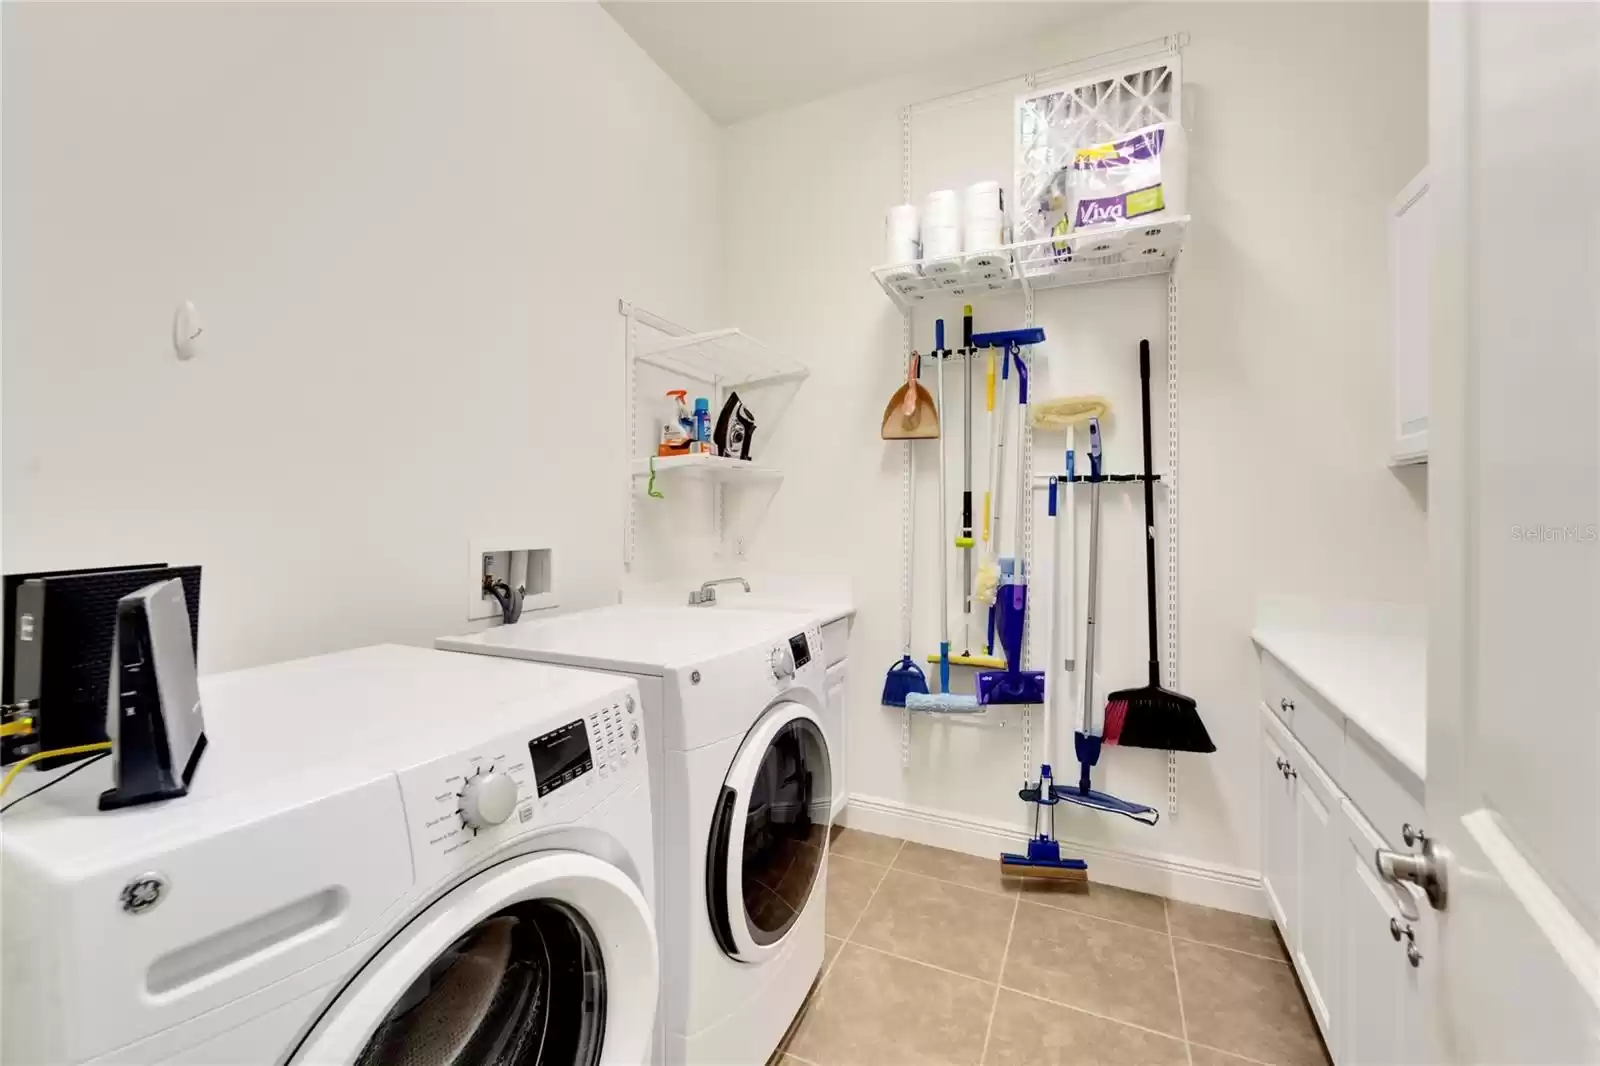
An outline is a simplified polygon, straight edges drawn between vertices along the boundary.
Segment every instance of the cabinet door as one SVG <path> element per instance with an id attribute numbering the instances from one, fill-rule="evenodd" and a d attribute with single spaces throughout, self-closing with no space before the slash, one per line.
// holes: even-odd
<path id="1" fill-rule="evenodd" d="M 1292 947 L 1308 1000 L 1336 1058 L 1339 1053 L 1337 1036 L 1340 909 L 1337 863 L 1343 837 L 1338 794 L 1305 752 L 1293 747 L 1289 755 L 1291 780 L 1295 783 L 1294 814 L 1297 851 L 1296 884 L 1299 892 L 1296 908 L 1298 931 Z"/>
<path id="2" fill-rule="evenodd" d="M 1264 726 L 1261 769 L 1262 804 L 1262 880 L 1268 903 L 1287 943 L 1292 946 L 1295 940 L 1296 864 L 1294 781 L 1285 772 L 1290 763 L 1287 756 L 1288 744 L 1268 711 L 1263 718 Z"/>
<path id="3" fill-rule="evenodd" d="M 1384 843 L 1345 800 L 1341 814 L 1343 832 L 1339 876 L 1342 883 L 1341 962 L 1342 1003 L 1339 1066 L 1381 1066 L 1409 1062 L 1404 1031 L 1407 969 L 1404 939 L 1395 941 L 1390 923 L 1403 927 L 1392 890 L 1379 878 L 1373 864 L 1374 851 Z"/>

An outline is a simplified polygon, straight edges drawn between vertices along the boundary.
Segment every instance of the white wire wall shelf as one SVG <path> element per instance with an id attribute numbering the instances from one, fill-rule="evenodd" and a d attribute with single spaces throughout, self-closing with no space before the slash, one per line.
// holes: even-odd
<path id="1" fill-rule="evenodd" d="M 650 477 L 652 461 L 657 479 L 678 475 L 695 476 L 726 483 L 779 482 L 785 477 L 781 470 L 751 461 L 709 454 L 689 454 L 673 456 L 661 456 L 635 460 L 633 474 L 634 479 Z"/>
<path id="2" fill-rule="evenodd" d="M 639 345 L 634 357 L 638 362 L 724 388 L 773 385 L 802 382 L 810 373 L 807 368 L 735 328 L 691 334 Z"/>
<path id="3" fill-rule="evenodd" d="M 1017 243 L 989 251 L 875 267 L 871 273 L 897 308 L 904 312 L 944 296 L 969 303 L 992 296 L 1079 285 L 1170 272 L 1179 258 L 1190 220 L 1187 215 L 1141 224 L 1137 222 Z"/>

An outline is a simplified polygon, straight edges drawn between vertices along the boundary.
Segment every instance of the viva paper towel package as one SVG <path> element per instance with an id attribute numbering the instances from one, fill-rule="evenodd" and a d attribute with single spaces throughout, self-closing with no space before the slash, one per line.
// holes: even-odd
<path id="1" fill-rule="evenodd" d="M 1115 224 L 1161 212 L 1166 205 L 1162 174 L 1163 153 L 1168 136 L 1167 125 L 1163 123 L 1139 129 L 1118 140 L 1078 148 L 1065 174 L 1064 220 L 1068 232 Z"/>

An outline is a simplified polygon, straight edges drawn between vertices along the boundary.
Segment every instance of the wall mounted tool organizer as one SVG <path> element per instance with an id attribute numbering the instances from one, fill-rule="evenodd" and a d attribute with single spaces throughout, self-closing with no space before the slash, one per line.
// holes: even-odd
<path id="1" fill-rule="evenodd" d="M 1149 275 L 1166 275 L 1167 441 L 1165 472 L 1155 476 L 1166 501 L 1166 520 L 1161 533 L 1165 569 L 1161 599 L 1164 628 L 1163 672 L 1176 685 L 1179 675 L 1179 368 L 1178 263 L 1191 219 L 1169 211 L 1143 224 L 1137 219 L 1112 226 L 1020 241 L 998 250 L 1004 261 L 999 276 L 943 281 L 935 291 L 924 283 L 924 262 L 889 264 L 872 269 L 873 277 L 902 316 L 901 366 L 911 356 L 914 316 L 940 295 L 977 306 L 997 296 L 1023 296 L 1023 326 L 1034 326 L 1037 292 Z M 1154 123 L 1169 123 L 1182 135 L 1181 52 L 1188 35 L 1178 34 L 1053 68 L 913 104 L 901 110 L 901 202 L 912 203 L 913 115 L 1006 92 L 1025 98 L 1029 106 L 1047 100 L 1055 122 L 1087 141 L 1113 140 Z M 901 443 L 901 628 L 910 633 L 914 509 L 913 442 Z M 1051 476 L 1034 474 L 1032 426 L 1022 425 L 1018 445 L 1024 483 L 1043 489 Z M 1022 779 L 1029 780 L 1035 771 L 1030 708 L 1015 709 L 1021 733 Z M 998 708 L 980 714 L 927 716 L 951 726 L 1006 726 L 1005 712 Z M 1030 570 L 1033 559 L 1033 507 L 1021 506 L 1019 528 L 1021 553 Z M 1177 759 L 1167 753 L 1167 816 L 1178 815 Z M 899 708 L 902 767 L 910 764 L 912 710 Z M 1025 166 L 1024 154 L 1031 151 L 1027 116 L 1017 119 L 1018 168 Z M 1025 627 L 1024 659 L 1037 659 L 1032 648 L 1032 611 Z M 1141 474 L 1111 476 L 1110 481 L 1139 483 Z"/>

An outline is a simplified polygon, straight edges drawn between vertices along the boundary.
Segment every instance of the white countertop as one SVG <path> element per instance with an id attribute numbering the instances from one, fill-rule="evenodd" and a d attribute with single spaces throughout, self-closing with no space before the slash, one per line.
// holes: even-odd
<path id="1" fill-rule="evenodd" d="M 1261 603 L 1252 637 L 1257 646 L 1269 652 L 1368 739 L 1416 777 L 1419 785 L 1426 780 L 1426 614 L 1421 607 L 1380 604 L 1333 604 L 1278 600 Z"/>

